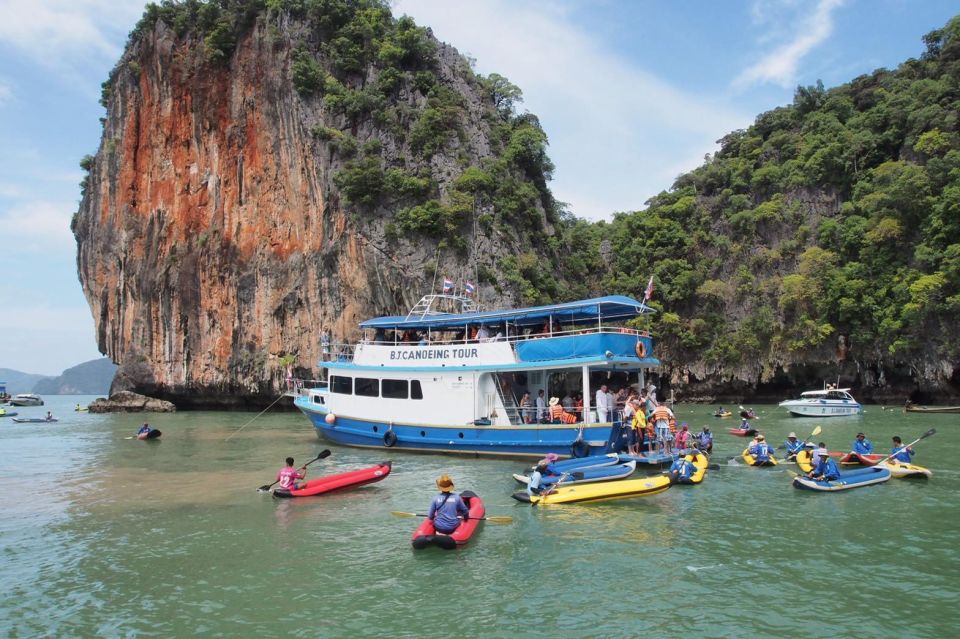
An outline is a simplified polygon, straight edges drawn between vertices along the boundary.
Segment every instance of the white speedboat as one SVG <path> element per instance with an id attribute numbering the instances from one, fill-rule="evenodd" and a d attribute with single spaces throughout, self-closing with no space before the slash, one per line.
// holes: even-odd
<path id="1" fill-rule="evenodd" d="M 18 406 L 40 406 L 44 405 L 42 398 L 38 395 L 30 393 L 18 394 L 12 397 L 9 401 L 10 404 Z"/>
<path id="2" fill-rule="evenodd" d="M 857 415 L 863 412 L 862 406 L 853 398 L 848 389 L 829 388 L 821 390 L 802 392 L 800 399 L 787 400 L 779 403 L 780 407 L 787 408 L 792 415 L 806 417 L 824 417 Z"/>

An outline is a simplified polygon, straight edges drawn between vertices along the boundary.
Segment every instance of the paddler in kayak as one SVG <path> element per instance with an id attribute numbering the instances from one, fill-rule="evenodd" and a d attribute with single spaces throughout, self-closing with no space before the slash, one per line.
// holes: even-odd
<path id="1" fill-rule="evenodd" d="M 149 425 L 148 423 L 144 423 L 137 432 L 137 436 L 139 437 L 141 435 L 145 434 L 149 434 L 153 430 Z"/>
<path id="2" fill-rule="evenodd" d="M 697 436 L 697 447 L 701 451 L 707 453 L 711 453 L 713 444 L 713 436 L 708 426 L 704 426 L 701 431 Z"/>
<path id="3" fill-rule="evenodd" d="M 671 465 L 666 474 L 670 477 L 671 482 L 676 483 L 680 481 L 685 481 L 689 482 L 691 478 L 696 470 L 694 463 L 687 461 L 685 457 L 681 454 Z"/>
<path id="4" fill-rule="evenodd" d="M 821 444 L 820 455 L 814 469 L 807 475 L 816 481 L 832 481 L 840 478 L 840 473 L 835 461 L 830 457 L 828 452 L 823 444 Z"/>
<path id="5" fill-rule="evenodd" d="M 873 452 L 874 448 L 873 444 L 866 438 L 864 432 L 859 432 L 856 437 L 852 445 L 852 452 L 862 455 L 870 454 Z"/>
<path id="6" fill-rule="evenodd" d="M 796 456 L 804 447 L 804 442 L 799 441 L 795 432 L 790 432 L 784 443 L 784 447 L 786 450 L 788 457 Z"/>
<path id="7" fill-rule="evenodd" d="M 898 436 L 893 436 L 892 440 L 894 445 L 891 451 L 892 459 L 904 463 L 912 463 L 911 460 L 915 452 L 912 448 L 903 446 L 902 439 Z"/>
<path id="8" fill-rule="evenodd" d="M 531 496 L 540 494 L 542 488 L 541 483 L 543 476 L 549 474 L 548 467 L 550 462 L 546 459 L 539 462 L 531 473 L 529 482 L 527 484 L 527 493 Z"/>
<path id="9" fill-rule="evenodd" d="M 461 523 L 461 515 L 465 520 L 469 515 L 469 510 L 462 498 L 454 491 L 454 483 L 446 473 L 435 481 L 441 493 L 434 498 L 430 506 L 427 517 L 433 522 L 435 530 L 439 533 L 448 535 L 454 532 Z"/>
<path id="10" fill-rule="evenodd" d="M 756 438 L 756 443 L 749 448 L 749 453 L 754 457 L 757 464 L 761 464 L 770 461 L 773 454 L 773 451 L 769 444 L 766 443 L 764 435 L 758 434 Z"/>
<path id="11" fill-rule="evenodd" d="M 305 478 L 306 471 L 306 467 L 302 466 L 298 469 L 294 468 L 294 458 L 288 456 L 285 460 L 286 466 L 278 472 L 276 480 L 279 484 L 279 488 L 289 491 L 301 489 L 301 485 L 296 481 Z"/>

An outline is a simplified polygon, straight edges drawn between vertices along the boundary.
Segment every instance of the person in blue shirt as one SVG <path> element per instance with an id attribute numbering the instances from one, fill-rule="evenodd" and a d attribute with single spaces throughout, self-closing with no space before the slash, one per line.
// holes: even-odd
<path id="1" fill-rule="evenodd" d="M 795 432 L 790 432 L 784 444 L 788 456 L 794 456 L 802 450 L 804 446 L 804 442 L 798 440 Z"/>
<path id="2" fill-rule="evenodd" d="M 696 469 L 695 465 L 691 462 L 686 460 L 684 456 L 680 455 L 671 465 L 667 473 L 673 483 L 682 482 L 689 482 Z"/>
<path id="3" fill-rule="evenodd" d="M 435 497 L 431 503 L 427 516 L 432 521 L 437 532 L 443 534 L 452 534 L 461 523 L 461 518 L 466 519 L 469 514 L 469 510 L 465 503 L 458 493 L 453 492 L 454 484 L 449 475 L 445 474 L 435 481 L 441 493 Z"/>
<path id="4" fill-rule="evenodd" d="M 866 439 L 864 433 L 860 431 L 857 435 L 852 447 L 853 452 L 862 455 L 871 454 L 874 448 L 872 443 Z"/>
<path id="5" fill-rule="evenodd" d="M 808 475 L 813 479 L 819 481 L 832 481 L 840 478 L 839 470 L 834 460 L 830 457 L 828 453 L 822 453 L 817 462 L 816 466 Z"/>
<path id="6" fill-rule="evenodd" d="M 772 448 L 765 441 L 765 437 L 762 435 L 757 435 L 756 442 L 754 445 L 749 448 L 749 452 L 755 459 L 756 463 L 762 463 L 770 461 L 773 453 Z"/>
<path id="7" fill-rule="evenodd" d="M 912 457 L 916 452 L 910 447 L 904 447 L 901 438 L 895 435 L 892 439 L 894 445 L 891 450 L 892 458 L 893 460 L 904 463 L 911 463 Z"/>
<path id="8" fill-rule="evenodd" d="M 148 423 L 144 423 L 140 428 L 137 433 L 138 436 L 142 434 L 148 434 L 153 430 L 149 425 Z"/>
<path id="9" fill-rule="evenodd" d="M 697 446 L 702 452 L 711 453 L 713 444 L 713 436 L 708 426 L 704 426 L 701 431 L 697 436 Z"/>

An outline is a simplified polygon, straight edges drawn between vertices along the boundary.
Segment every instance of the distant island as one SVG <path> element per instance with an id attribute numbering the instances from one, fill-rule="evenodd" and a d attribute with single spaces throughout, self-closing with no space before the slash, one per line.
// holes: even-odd
<path id="1" fill-rule="evenodd" d="M 11 394 L 32 392 L 42 395 L 57 395 L 90 394 L 104 395 L 108 394 L 117 367 L 108 357 L 89 361 L 67 369 L 58 377 L 51 377 L 4 368 L 0 368 L 0 379 L 6 382 L 7 391 Z"/>

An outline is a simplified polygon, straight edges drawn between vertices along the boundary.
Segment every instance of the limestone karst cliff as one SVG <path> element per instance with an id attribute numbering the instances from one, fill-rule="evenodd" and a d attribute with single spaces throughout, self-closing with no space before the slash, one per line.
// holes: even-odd
<path id="1" fill-rule="evenodd" d="M 383 1 L 277 3 L 269 10 L 256 3 L 167 3 L 149 6 L 104 88 L 105 117 L 100 148 L 86 163 L 89 173 L 73 228 L 78 244 L 78 273 L 96 322 L 100 349 L 121 366 L 113 390 L 127 389 L 174 401 L 180 408 L 264 404 L 281 391 L 284 374 L 281 358 L 293 357 L 298 375 L 309 375 L 320 355 L 319 331 L 330 330 L 336 340 L 354 338 L 358 319 L 406 309 L 431 288 L 436 274 L 479 280 L 479 296 L 487 303 L 511 302 L 520 296 L 501 269 L 516 255 L 529 255 L 548 267 L 554 258 L 542 237 L 551 233 L 555 207 L 546 184 L 551 167 L 542 150 L 547 142 L 535 118 L 512 110 L 519 92 L 502 78 L 475 76 L 466 59 L 407 18 L 394 19 Z"/>

